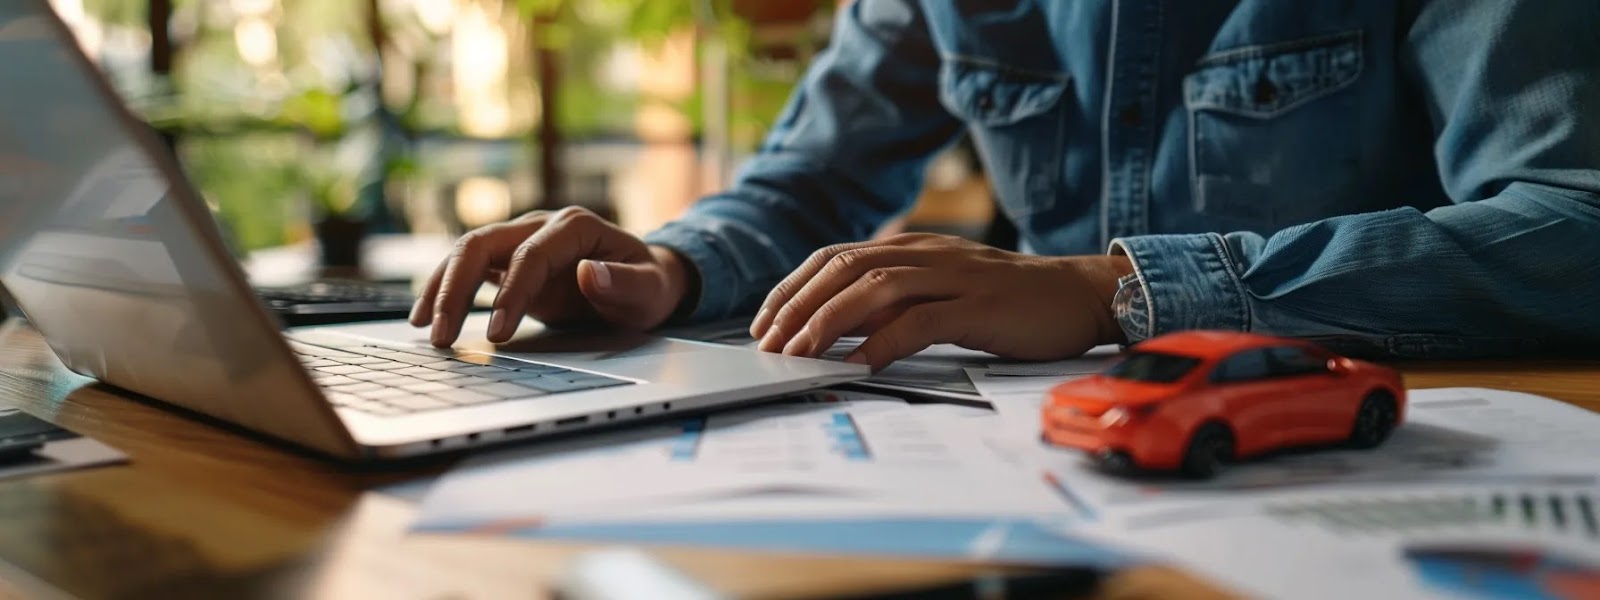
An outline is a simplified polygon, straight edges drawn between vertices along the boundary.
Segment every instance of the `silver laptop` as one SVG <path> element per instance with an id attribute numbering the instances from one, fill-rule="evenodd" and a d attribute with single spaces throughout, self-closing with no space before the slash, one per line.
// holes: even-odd
<path id="1" fill-rule="evenodd" d="M 865 367 L 754 352 L 746 349 L 643 335 L 551 331 L 531 321 L 514 341 L 494 346 L 481 337 L 487 326 L 480 314 L 463 328 L 470 336 L 448 351 L 430 347 L 424 333 L 400 321 L 282 331 L 259 303 L 224 245 L 210 214 L 158 140 L 123 106 L 43 0 L 15 0 L 0 6 L 0 155 L 0 281 L 64 363 L 78 373 L 334 456 L 357 459 L 409 456 L 565 432 L 747 401 L 863 378 Z"/>

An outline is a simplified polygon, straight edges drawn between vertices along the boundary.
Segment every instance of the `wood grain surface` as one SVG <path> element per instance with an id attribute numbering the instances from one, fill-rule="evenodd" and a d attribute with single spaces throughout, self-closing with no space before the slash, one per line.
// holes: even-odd
<path id="1" fill-rule="evenodd" d="M 112 389 L 64 370 L 34 331 L 16 322 L 0 327 L 0 404 L 11 405 L 128 452 L 130 464 L 0 482 L 0 596 L 47 594 L 14 573 L 22 572 L 76 597 L 530 598 L 546 596 L 573 554 L 595 546 L 463 536 L 409 535 L 405 532 L 416 511 L 411 503 L 383 492 L 384 486 L 424 481 L 448 468 L 448 458 L 378 468 L 341 465 Z M 961 563 L 759 553 L 664 547 L 651 549 L 667 562 L 729 594 L 743 597 L 797 598 L 892 589 L 965 576 L 991 567 Z M 1401 364 L 1410 387 L 1485 386 L 1536 393 L 1600 410 L 1600 365 L 1593 361 L 1531 360 L 1520 361 Z M 1169 568 L 1138 568 L 1113 576 L 1096 595 L 1103 598 L 1222 597 L 1226 593 Z"/>

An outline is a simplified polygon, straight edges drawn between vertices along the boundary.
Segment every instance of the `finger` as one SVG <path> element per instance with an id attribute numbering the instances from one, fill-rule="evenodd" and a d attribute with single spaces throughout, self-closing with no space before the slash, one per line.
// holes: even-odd
<path id="1" fill-rule="evenodd" d="M 652 264 L 644 264 L 583 260 L 578 265 L 579 290 L 602 319 L 625 329 L 646 330 L 658 320 L 651 310 L 658 297 L 665 293 L 666 283 L 660 270 Z"/>
<path id="2" fill-rule="evenodd" d="M 929 249 L 892 246 L 876 246 L 845 251 L 837 254 L 814 276 L 804 283 L 785 304 L 776 306 L 773 320 L 759 346 L 762 351 L 776 352 L 785 347 L 811 319 L 816 310 L 847 287 L 872 270 L 902 266 L 929 267 L 938 255 Z"/>
<path id="3" fill-rule="evenodd" d="M 960 292 L 960 278 L 951 272 L 919 267 L 891 267 L 870 271 L 825 302 L 784 348 L 783 353 L 798 356 L 815 357 L 833 345 L 842 335 L 858 329 L 870 319 L 884 311 L 904 304 L 946 300 L 956 297 Z"/>
<path id="4" fill-rule="evenodd" d="M 911 356 L 936 343 L 961 343 L 965 333 L 975 326 L 978 307 L 962 301 L 943 301 L 916 305 L 907 309 L 900 317 L 872 334 L 846 358 L 847 362 L 869 365 L 875 373 L 895 361 Z"/>
<path id="5" fill-rule="evenodd" d="M 478 289 L 482 284 L 492 263 L 511 252 L 536 223 L 494 224 L 472 232 L 459 239 L 445 265 L 438 288 L 434 296 L 431 341 L 437 347 L 448 347 L 458 338 L 462 324 Z"/>
<path id="6" fill-rule="evenodd" d="M 857 327 L 846 333 L 843 337 L 864 337 L 888 324 L 898 317 L 908 308 L 917 303 L 911 302 L 903 302 L 879 311 Z"/>
<path id="7" fill-rule="evenodd" d="M 752 337 L 759 340 L 767 334 L 775 316 L 776 310 L 786 304 L 791 296 L 800 290 L 802 286 L 824 268 L 833 257 L 842 252 L 878 245 L 882 242 L 860 242 L 829 246 L 816 251 L 794 271 L 777 284 L 768 295 L 753 321 L 750 332 Z"/>
<path id="8" fill-rule="evenodd" d="M 433 320 L 434 303 L 449 259 L 441 261 L 432 273 L 417 297 L 409 319 L 410 324 L 416 327 L 424 327 L 430 325 Z"/>
<path id="9" fill-rule="evenodd" d="M 488 336 L 491 341 L 498 342 L 509 340 L 513 336 L 530 300 L 545 286 L 549 277 L 564 272 L 580 260 L 595 254 L 602 236 L 610 226 L 592 212 L 575 209 L 564 209 L 554 215 L 543 227 L 517 246 L 512 255 L 501 289 L 494 302 Z"/>

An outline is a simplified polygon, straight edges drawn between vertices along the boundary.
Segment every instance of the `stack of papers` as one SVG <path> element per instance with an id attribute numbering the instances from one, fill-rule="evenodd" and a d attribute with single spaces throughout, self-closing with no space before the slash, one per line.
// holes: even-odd
<path id="1" fill-rule="evenodd" d="M 965 396 L 947 375 L 955 369 L 994 410 L 944 404 L 919 404 L 862 392 L 829 392 L 803 400 L 523 448 L 468 460 L 431 490 L 415 528 L 420 531 L 802 551 L 975 559 L 1019 563 L 1117 566 L 1135 560 L 1171 562 L 1245 594 L 1269 597 L 1600 597 L 1600 535 L 1600 416 L 1547 398 L 1481 388 L 1412 391 L 1406 423 L 1379 449 L 1290 453 L 1246 462 L 1209 481 L 1115 475 L 1099 472 L 1082 454 L 1041 444 L 1039 408 L 1049 388 L 1100 370 L 1116 358 L 1116 348 L 1102 347 L 1077 360 L 1035 365 L 1012 364 L 978 353 L 943 348 L 909 370 L 939 370 L 923 387 Z"/>
<path id="2" fill-rule="evenodd" d="M 969 434 L 988 411 L 944 405 L 910 405 L 896 399 L 857 393 L 832 395 L 834 401 L 785 404 L 722 414 L 474 458 L 446 476 L 426 499 L 418 531 L 491 533 L 512 536 L 733 546 L 773 550 L 844 552 L 1068 564 L 1118 564 L 1120 556 L 1057 534 L 1094 515 L 1050 485 L 1048 475 L 1029 466 L 998 463 L 985 438 Z"/>
<path id="3" fill-rule="evenodd" d="M 1337 450 L 1287 454 L 1238 465 L 1214 480 L 1199 482 L 1157 477 L 1127 477 L 1099 473 L 1079 453 L 1052 449 L 1018 436 L 1030 413 L 1037 432 L 1037 410 L 1009 414 L 1005 426 L 1012 434 L 994 441 L 1017 461 L 1040 465 L 1103 517 L 1071 528 L 1072 534 L 1150 558 L 1175 563 L 1244 593 L 1266 597 L 1329 598 L 1374 597 L 1534 597 L 1563 598 L 1592 597 L 1600 577 L 1600 467 L 1600 415 L 1547 398 L 1505 391 L 1461 388 L 1411 392 L 1407 422 L 1382 446 L 1371 451 Z M 1588 585 L 1586 594 L 1553 593 L 1551 584 Z"/>

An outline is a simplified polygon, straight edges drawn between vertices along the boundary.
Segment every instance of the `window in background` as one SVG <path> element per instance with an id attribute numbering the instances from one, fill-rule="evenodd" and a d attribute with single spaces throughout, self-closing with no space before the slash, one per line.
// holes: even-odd
<path id="1" fill-rule="evenodd" d="M 349 245 L 374 232 L 400 231 L 453 236 L 474 226 L 560 203 L 586 205 L 639 233 L 656 228 L 701 195 L 721 188 L 774 121 L 810 57 L 826 43 L 834 3 L 830 0 L 50 0 L 132 106 L 173 142 L 178 155 L 240 252 L 318 241 Z M 170 4 L 171 76 L 154 74 L 147 5 Z M 560 166 L 552 195 L 542 160 Z"/>

